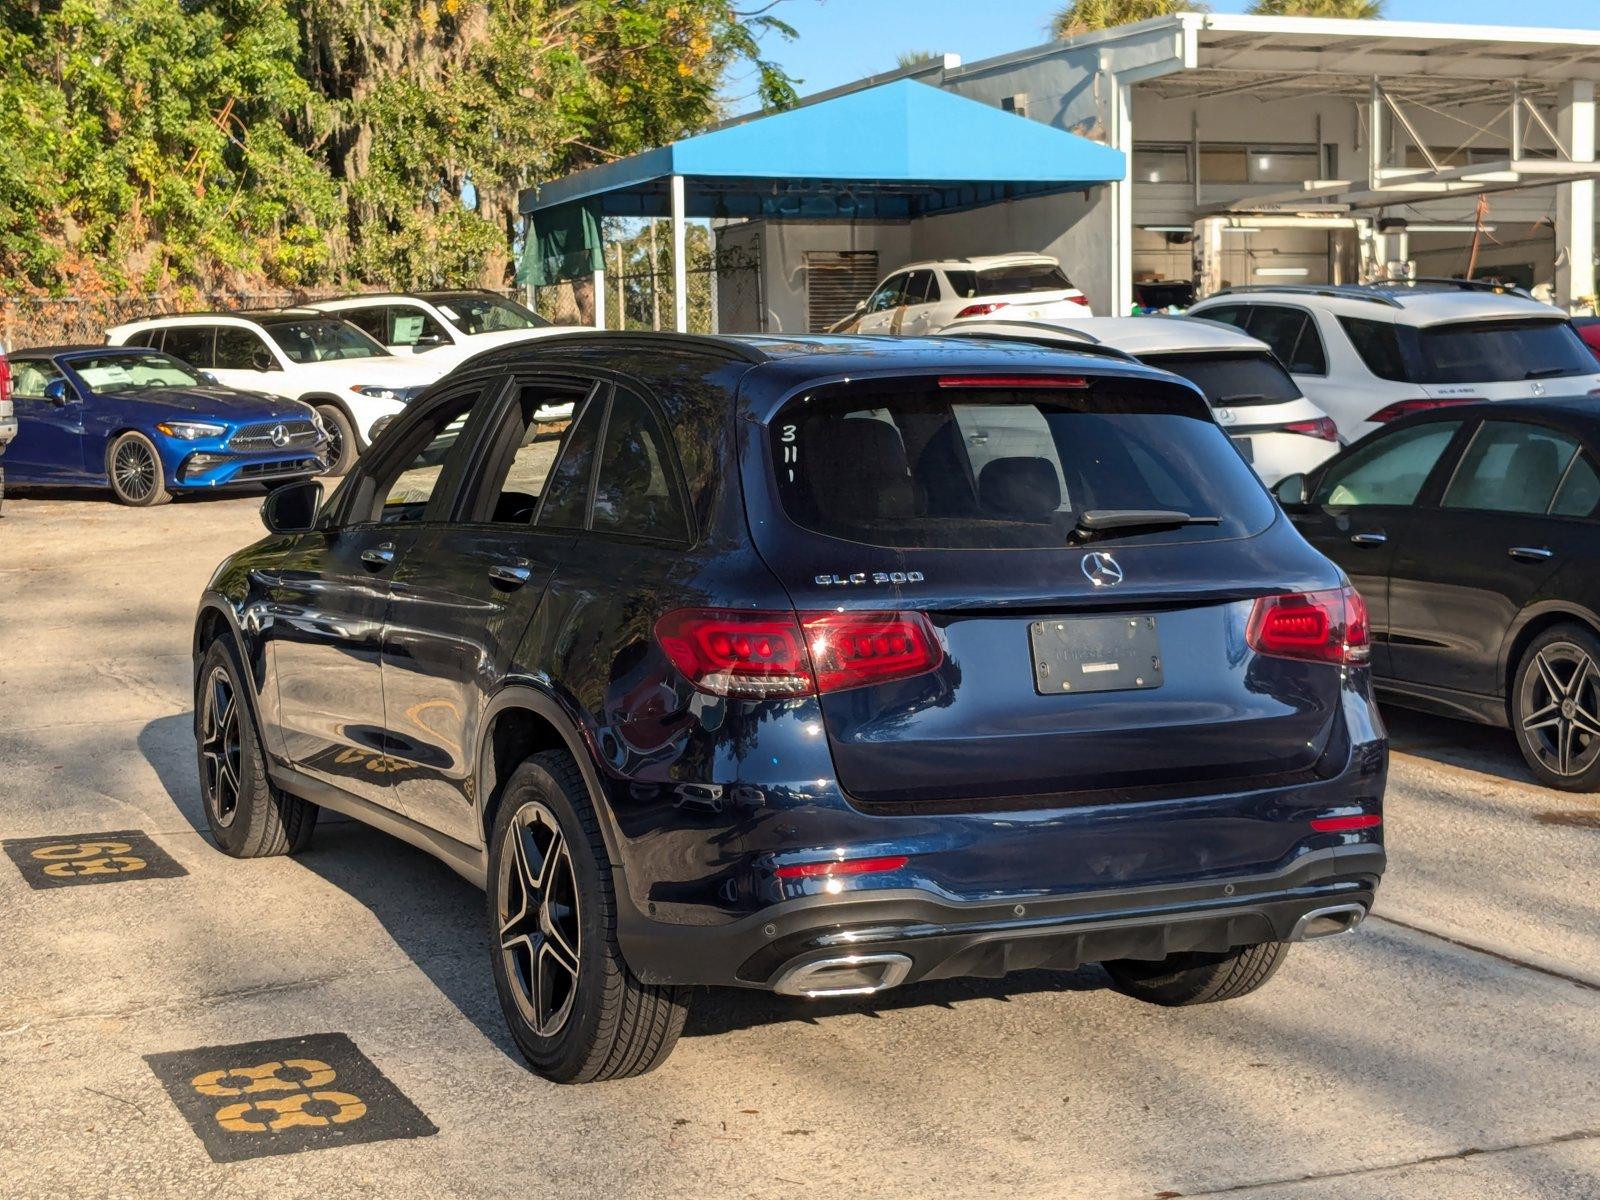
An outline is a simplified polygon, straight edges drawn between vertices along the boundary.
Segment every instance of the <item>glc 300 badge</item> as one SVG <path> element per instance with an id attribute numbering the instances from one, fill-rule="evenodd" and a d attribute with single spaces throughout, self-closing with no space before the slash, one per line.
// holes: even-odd
<path id="1" fill-rule="evenodd" d="M 898 572 L 900 571 L 880 572 L 858 572 L 847 574 L 821 574 L 814 576 L 814 584 L 825 587 L 834 586 L 892 585 L 917 584 L 924 582 L 924 575 L 920 571 Z"/>

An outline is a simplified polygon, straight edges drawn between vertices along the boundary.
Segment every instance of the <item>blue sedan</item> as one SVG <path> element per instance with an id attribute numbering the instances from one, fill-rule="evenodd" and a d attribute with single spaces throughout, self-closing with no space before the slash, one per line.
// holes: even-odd
<path id="1" fill-rule="evenodd" d="M 163 503 L 175 492 L 302 479 L 326 469 L 327 435 L 312 409 L 296 401 L 237 391 L 220 385 L 176 358 L 146 349 L 99 346 L 42 348 L 18 352 L 10 358 L 18 432 L 4 459 L 8 483 L 27 486 L 109 486 L 121 503 L 142 507 Z"/>

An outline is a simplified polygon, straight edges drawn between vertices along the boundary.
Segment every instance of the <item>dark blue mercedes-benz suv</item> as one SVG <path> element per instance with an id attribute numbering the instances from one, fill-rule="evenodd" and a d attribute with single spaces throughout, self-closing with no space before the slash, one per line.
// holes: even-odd
<path id="1" fill-rule="evenodd" d="M 242 858 L 304 848 L 320 807 L 357 817 L 426 849 L 487 889 L 493 972 L 514 1037 L 537 1072 L 560 1081 L 636 1075 L 663 1060 L 682 1026 L 691 985 L 738 985 L 809 997 L 863 994 L 924 979 L 1101 963 L 1128 994 L 1170 1005 L 1232 998 L 1263 984 L 1295 941 L 1352 929 L 1370 908 L 1384 863 L 1380 823 L 1387 742 L 1369 691 L 1366 610 L 1339 570 L 1305 543 L 1228 441 L 1193 386 L 1140 365 L 1031 347 L 904 339 L 573 334 L 478 355 L 407 408 L 324 504 L 314 482 L 278 489 L 263 508 L 271 536 L 226 560 L 203 595 L 195 636 L 197 744 L 207 815 L 220 848 Z M 534 415 L 569 401 L 570 424 L 542 426 Z"/>

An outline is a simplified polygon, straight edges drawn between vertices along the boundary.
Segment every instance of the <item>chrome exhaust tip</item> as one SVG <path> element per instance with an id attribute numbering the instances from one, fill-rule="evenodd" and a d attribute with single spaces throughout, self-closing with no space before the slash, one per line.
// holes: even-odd
<path id="1" fill-rule="evenodd" d="M 784 969 L 773 986 L 776 993 L 813 999 L 874 994 L 895 986 L 906 978 L 913 961 L 904 954 L 886 953 L 841 956 L 808 962 Z"/>
<path id="2" fill-rule="evenodd" d="M 1297 922 L 1289 940 L 1300 941 L 1340 935 L 1354 930 L 1367 915 L 1367 909 L 1359 903 L 1347 903 L 1315 909 L 1302 915 Z"/>

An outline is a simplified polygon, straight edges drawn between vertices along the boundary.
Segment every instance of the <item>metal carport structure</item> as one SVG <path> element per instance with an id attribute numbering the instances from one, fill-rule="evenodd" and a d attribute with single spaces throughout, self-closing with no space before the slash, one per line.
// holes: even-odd
<path id="1" fill-rule="evenodd" d="M 519 197 L 519 211 L 528 219 L 523 265 L 538 276 L 572 277 L 571 260 L 584 257 L 597 278 L 596 324 L 604 324 L 603 258 L 597 252 L 599 217 L 671 217 L 674 272 L 674 326 L 682 332 L 687 326 L 684 222 L 689 218 L 758 218 L 807 220 L 901 221 L 950 214 L 1007 201 L 1086 189 L 1125 178 L 1127 163 L 1121 151 L 912 80 L 903 79 L 877 87 L 818 99 L 783 112 L 731 121 L 707 132 L 525 190 Z"/>

